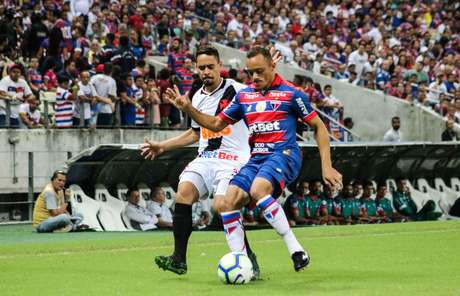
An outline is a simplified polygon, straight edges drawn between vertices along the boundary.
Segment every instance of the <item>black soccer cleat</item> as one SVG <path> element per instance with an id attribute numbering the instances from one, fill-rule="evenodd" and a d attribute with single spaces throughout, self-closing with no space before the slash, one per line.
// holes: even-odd
<path id="1" fill-rule="evenodd" d="M 170 271 L 179 275 L 184 275 L 187 271 L 187 265 L 185 262 L 181 262 L 176 259 L 172 256 L 156 256 L 154 260 L 158 267 L 166 271 L 166 270 Z"/>
<path id="2" fill-rule="evenodd" d="M 305 252 L 301 251 L 300 251 L 293 253 L 291 257 L 293 261 L 295 271 L 297 272 L 308 266 L 310 259 L 308 255 Z"/>
<path id="3" fill-rule="evenodd" d="M 257 280 L 260 278 L 260 268 L 258 264 L 256 254 L 252 252 L 249 255 L 248 253 L 248 258 L 249 258 L 252 264 L 253 268 L 253 275 L 251 279 L 252 281 Z"/>

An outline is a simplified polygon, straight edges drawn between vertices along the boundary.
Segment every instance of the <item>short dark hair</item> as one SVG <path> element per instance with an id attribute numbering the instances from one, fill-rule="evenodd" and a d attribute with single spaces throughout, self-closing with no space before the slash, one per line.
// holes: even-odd
<path id="1" fill-rule="evenodd" d="M 56 179 L 58 175 L 62 175 L 67 176 L 67 173 L 65 171 L 61 170 L 58 170 L 54 171 L 52 176 L 51 179 L 52 181 Z"/>
<path id="2" fill-rule="evenodd" d="M 67 82 L 71 81 L 70 80 L 68 76 L 64 74 L 60 74 L 62 75 L 58 75 L 57 80 L 59 84 Z"/>
<path id="3" fill-rule="evenodd" d="M 403 176 L 398 176 L 400 177 L 396 178 L 396 183 L 399 183 L 404 180 L 407 180 L 407 177 Z"/>
<path id="4" fill-rule="evenodd" d="M 332 89 L 332 86 L 328 84 L 329 85 L 325 85 L 324 88 L 324 90 L 328 89 Z"/>
<path id="5" fill-rule="evenodd" d="M 353 121 L 351 117 L 346 117 L 344 120 L 344 125 L 347 125 L 349 123 L 353 123 Z"/>
<path id="6" fill-rule="evenodd" d="M 399 116 L 396 116 L 392 117 L 392 122 L 395 120 L 400 120 Z"/>
<path id="7" fill-rule="evenodd" d="M 111 62 L 107 62 L 105 63 L 104 64 L 104 74 L 106 75 L 110 75 L 112 72 L 113 68 L 113 64 Z"/>
<path id="8" fill-rule="evenodd" d="M 269 50 L 267 48 L 259 46 L 255 46 L 257 47 L 254 47 L 248 52 L 246 57 L 249 59 L 250 58 L 252 58 L 260 54 L 261 55 L 269 61 L 272 61 L 272 57 Z"/>
<path id="9" fill-rule="evenodd" d="M 133 187 L 132 188 L 128 188 L 127 192 L 126 193 L 127 197 L 129 198 L 131 194 L 135 191 L 138 191 L 138 189 Z"/>
<path id="10" fill-rule="evenodd" d="M 199 47 L 195 55 L 195 60 L 197 60 L 198 56 L 201 55 L 207 55 L 214 56 L 219 63 L 220 61 L 220 57 L 217 49 L 213 47 L 209 46 Z"/>

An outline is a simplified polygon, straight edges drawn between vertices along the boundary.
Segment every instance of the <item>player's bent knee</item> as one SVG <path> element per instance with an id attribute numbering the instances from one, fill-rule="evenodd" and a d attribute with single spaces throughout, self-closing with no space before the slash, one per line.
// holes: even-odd
<path id="1" fill-rule="evenodd" d="M 189 194 L 185 193 L 186 194 L 179 192 L 176 195 L 176 199 L 175 201 L 176 203 L 187 204 L 191 205 L 192 204 L 195 202 L 195 199 L 199 199 L 195 197 L 194 194 L 188 193 Z"/>

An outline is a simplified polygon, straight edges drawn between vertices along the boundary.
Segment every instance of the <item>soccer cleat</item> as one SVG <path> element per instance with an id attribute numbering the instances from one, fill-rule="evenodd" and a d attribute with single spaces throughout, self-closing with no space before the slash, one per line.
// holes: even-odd
<path id="1" fill-rule="evenodd" d="M 295 271 L 297 272 L 308 266 L 310 259 L 308 255 L 306 255 L 306 253 L 302 251 L 298 251 L 298 252 L 293 253 L 291 257 L 293 261 Z"/>
<path id="2" fill-rule="evenodd" d="M 173 256 L 156 256 L 154 260 L 158 267 L 164 270 L 167 270 L 175 273 L 179 275 L 184 275 L 187 271 L 187 264 L 184 262 L 180 262 L 176 260 Z"/>
<path id="3" fill-rule="evenodd" d="M 258 280 L 260 277 L 260 268 L 258 264 L 256 254 L 252 252 L 253 253 L 248 254 L 248 258 L 249 258 L 252 264 L 253 268 L 253 275 L 251 279 L 252 280 Z"/>

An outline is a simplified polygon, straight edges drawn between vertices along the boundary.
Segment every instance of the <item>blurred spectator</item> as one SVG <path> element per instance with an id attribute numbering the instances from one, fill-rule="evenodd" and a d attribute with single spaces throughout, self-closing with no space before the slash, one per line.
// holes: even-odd
<path id="1" fill-rule="evenodd" d="M 315 225 L 319 224 L 323 224 L 324 222 L 321 216 L 321 209 L 322 201 L 320 197 L 322 194 L 323 189 L 322 188 L 322 183 L 317 180 L 311 184 L 309 193 L 305 199 L 305 215 L 309 223 Z"/>
<path id="2" fill-rule="evenodd" d="M 121 112 L 121 125 L 127 127 L 133 127 L 136 123 L 136 117 L 137 109 L 141 107 L 138 102 L 139 95 L 142 95 L 140 91 L 134 82 L 133 76 L 131 74 L 127 74 L 126 76 L 125 84 L 127 88 L 126 97 L 122 98 L 121 101 L 120 114 Z"/>
<path id="3" fill-rule="evenodd" d="M 360 199 L 361 198 L 364 191 L 364 189 L 363 185 L 361 181 L 356 180 L 352 182 L 353 186 L 353 195 L 356 199 Z"/>
<path id="4" fill-rule="evenodd" d="M 343 113 L 343 105 L 332 93 L 332 85 L 325 85 L 323 93 L 324 93 L 324 98 L 322 101 L 322 107 L 325 111 L 331 118 L 335 120 L 335 122 L 327 120 L 328 126 L 330 131 L 334 136 L 334 137 L 339 139 L 341 137 L 340 132 L 340 125 L 339 125 L 341 117 Z"/>
<path id="5" fill-rule="evenodd" d="M 375 202 L 377 207 L 377 214 L 383 222 L 392 222 L 403 221 L 404 217 L 395 212 L 393 208 L 390 200 L 386 197 L 387 193 L 387 187 L 385 183 L 379 183 L 377 186 L 377 190 L 375 198 Z"/>
<path id="6" fill-rule="evenodd" d="M 157 226 L 160 228 L 172 228 L 173 219 L 171 211 L 165 203 L 166 199 L 164 190 L 161 187 L 157 186 L 152 189 L 151 200 L 147 201 L 147 209 L 152 213 L 158 218 Z"/>
<path id="7" fill-rule="evenodd" d="M 442 141 L 459 141 L 460 139 L 459 135 L 454 130 L 454 121 L 450 119 L 446 121 L 446 128 L 443 132 L 441 138 Z"/>
<path id="8" fill-rule="evenodd" d="M 117 99 L 117 87 L 116 82 L 111 76 L 113 67 L 111 63 L 107 63 L 103 64 L 99 64 L 96 68 L 97 75 L 92 76 L 90 82 L 94 87 L 97 93 L 98 98 L 98 102 L 95 109 L 93 109 L 94 116 L 96 119 L 98 127 L 110 127 L 113 123 L 114 103 Z"/>
<path id="9" fill-rule="evenodd" d="M 292 193 L 286 200 L 283 207 L 289 222 L 290 226 L 300 225 L 308 223 L 308 219 L 306 217 L 306 211 L 307 203 L 306 198 L 309 193 L 309 183 L 306 181 L 300 181 L 297 185 L 296 192 Z"/>
<path id="10" fill-rule="evenodd" d="M 129 189 L 127 193 L 128 198 L 128 202 L 124 210 L 126 215 L 130 220 L 131 226 L 135 229 L 144 231 L 156 229 L 157 227 L 156 225 L 159 221 L 157 217 L 154 213 L 139 205 L 140 196 L 138 191 L 133 189 Z"/>
<path id="11" fill-rule="evenodd" d="M 74 103 L 73 118 L 73 127 L 80 127 L 81 115 L 83 115 L 83 127 L 90 127 L 91 113 L 91 104 L 96 104 L 97 100 L 97 93 L 94 87 L 90 82 L 90 75 L 88 71 L 84 71 L 80 73 L 80 80 L 78 83 L 78 90 L 76 99 Z"/>
<path id="12" fill-rule="evenodd" d="M 146 97 L 148 98 L 149 104 L 146 110 L 146 116 L 145 120 L 147 125 L 152 125 L 156 127 L 160 125 L 161 121 L 160 114 L 160 110 L 159 106 L 161 102 L 160 95 L 160 91 L 157 86 L 155 79 L 150 78 L 152 79 L 148 79 L 146 89 Z"/>
<path id="13" fill-rule="evenodd" d="M 57 128 L 68 128 L 72 127 L 73 123 L 72 117 L 73 117 L 74 102 L 77 96 L 78 86 L 70 87 L 70 81 L 68 76 L 62 75 L 64 76 L 58 76 L 58 83 L 59 85 L 56 91 L 55 120 L 55 124 Z"/>
<path id="14" fill-rule="evenodd" d="M 366 182 L 364 186 L 363 193 L 359 201 L 360 202 L 361 210 L 361 221 L 363 221 L 369 223 L 373 223 L 380 222 L 380 220 L 377 216 L 377 206 L 375 201 L 371 198 L 374 188 L 372 183 L 370 182 Z"/>
<path id="15" fill-rule="evenodd" d="M 342 133 L 341 141 L 346 142 L 352 142 L 354 141 L 353 134 L 344 129 L 343 128 Z M 351 117 L 346 117 L 343 122 L 344 123 L 344 127 L 348 129 L 348 130 L 352 130 L 354 125 L 354 123 Z"/>
<path id="16" fill-rule="evenodd" d="M 401 214 L 408 217 L 412 220 L 418 221 L 425 220 L 437 220 L 441 215 L 441 213 L 435 211 L 436 205 L 433 200 L 428 200 L 420 210 L 418 210 L 416 205 L 411 196 L 411 193 L 407 185 L 407 179 L 403 178 L 398 178 L 396 181 L 397 186 L 396 191 L 393 192 L 393 205 L 396 210 Z"/>
<path id="17" fill-rule="evenodd" d="M 336 210 L 338 206 L 338 205 L 334 197 L 335 197 L 335 193 L 331 187 L 329 186 L 325 186 L 321 198 L 321 206 L 320 210 L 321 218 L 325 223 L 329 225 L 338 224 L 338 222 Z"/>
<path id="18" fill-rule="evenodd" d="M 196 202 L 192 205 L 192 223 L 193 227 L 199 230 L 205 229 L 209 224 L 210 222 L 210 210 L 208 205 L 207 200 L 200 200 Z"/>
<path id="19" fill-rule="evenodd" d="M 182 40 L 178 37 L 174 38 L 170 47 L 170 49 L 167 62 L 168 66 L 173 73 L 176 73 L 177 71 L 184 63 L 186 56 L 182 49 Z"/>
<path id="20" fill-rule="evenodd" d="M 392 128 L 386 132 L 383 138 L 383 141 L 386 142 L 401 142 L 401 138 L 402 138 L 400 130 L 400 118 L 396 116 L 394 117 L 393 117 L 391 121 L 392 125 Z"/>
<path id="21" fill-rule="evenodd" d="M 75 213 L 71 216 L 67 209 L 71 192 L 69 189 L 65 189 L 66 177 L 66 173 L 62 171 L 55 171 L 51 178 L 51 182 L 47 184 L 35 202 L 32 219 L 34 227 L 38 233 L 57 232 L 66 232 L 77 229 L 77 226 L 80 225 L 83 219 L 83 214 Z M 88 228 L 85 224 L 84 228 Z"/>
<path id="22" fill-rule="evenodd" d="M 29 85 L 31 89 L 35 96 L 39 97 L 39 91 L 43 90 L 46 88 L 45 87 L 42 74 L 38 71 L 39 64 L 39 60 L 36 58 L 31 58 L 29 63 L 27 72 L 26 79 L 29 83 Z"/>
<path id="23" fill-rule="evenodd" d="M 340 217 L 341 222 L 349 225 L 359 223 L 360 221 L 361 212 L 360 207 L 359 200 L 354 197 L 353 192 L 353 186 L 350 182 L 343 187 L 341 197 L 339 201 L 340 209 L 337 209 L 337 212 Z"/>
<path id="24" fill-rule="evenodd" d="M 24 102 L 24 100 L 32 96 L 32 92 L 28 84 L 24 79 L 20 78 L 22 71 L 22 67 L 17 64 L 14 64 L 9 67 L 9 75 L 3 77 L 0 81 L 0 127 L 5 126 L 8 119 L 10 127 L 20 127 L 19 116 L 19 105 Z M 10 104 L 10 117 L 9 119 L 6 118 L 7 114 L 7 106 L 6 101 L 8 100 Z"/>
<path id="25" fill-rule="evenodd" d="M 112 53 L 111 61 L 114 65 L 118 65 L 122 68 L 122 73 L 130 73 L 133 68 L 135 67 L 136 63 L 136 58 L 129 40 L 128 36 L 121 36 L 119 40 L 119 48 Z"/>
<path id="26" fill-rule="evenodd" d="M 43 127 L 43 122 L 40 111 L 38 109 L 39 102 L 32 95 L 26 99 L 26 103 L 21 104 L 19 107 L 19 111 L 20 127 L 23 128 L 28 128 L 30 129 Z"/>

